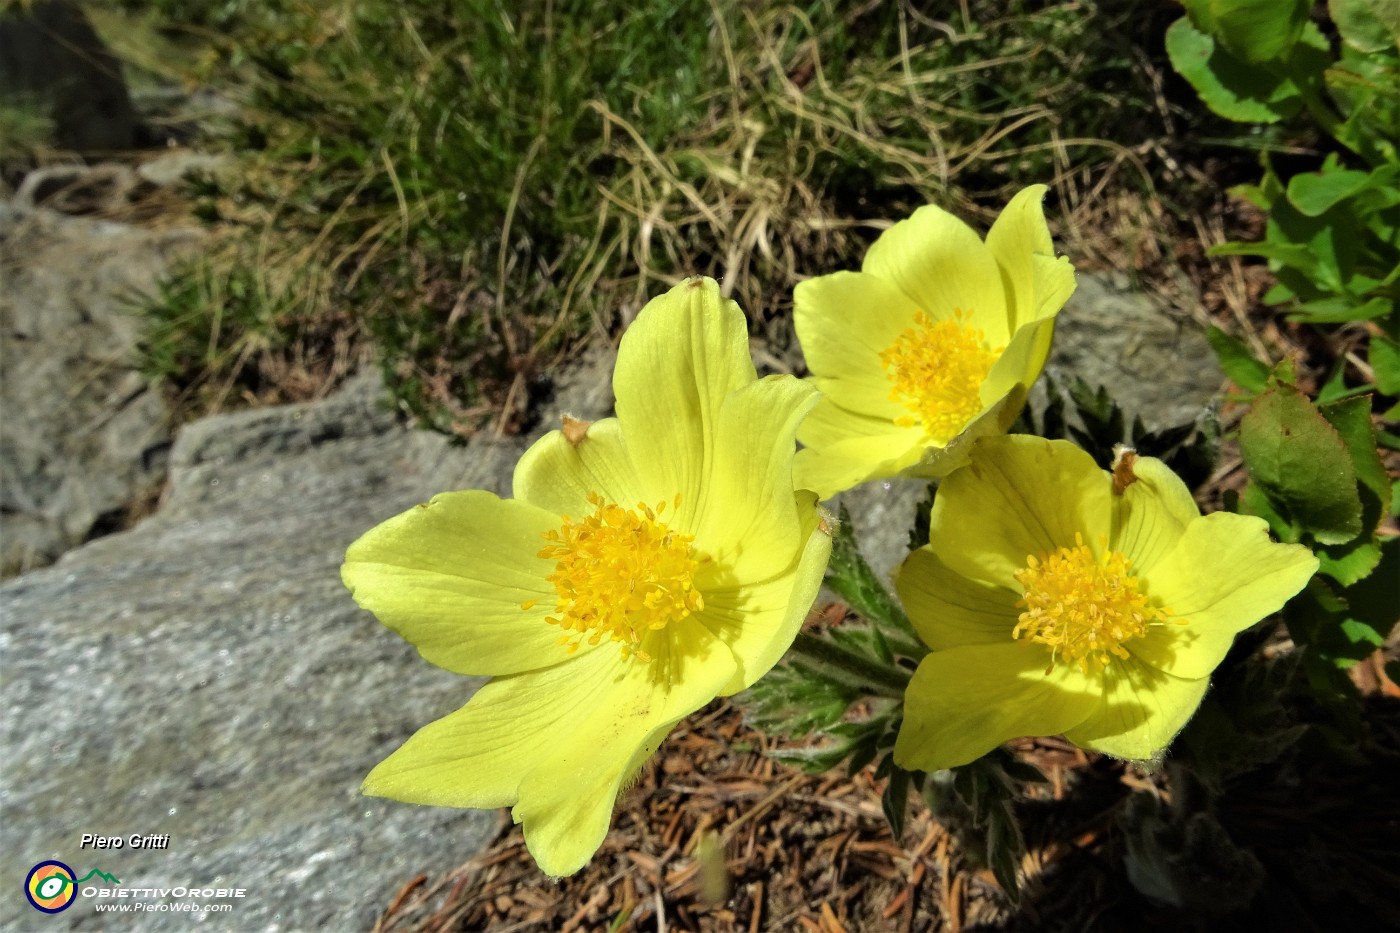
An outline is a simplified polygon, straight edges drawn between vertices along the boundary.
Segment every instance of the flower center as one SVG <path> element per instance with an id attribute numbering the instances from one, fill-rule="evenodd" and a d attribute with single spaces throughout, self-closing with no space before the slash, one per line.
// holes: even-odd
<path id="1" fill-rule="evenodd" d="M 694 586 L 694 575 L 704 559 L 696 558 L 691 536 L 671 531 L 658 517 L 666 509 L 665 501 L 652 508 L 640 502 L 634 510 L 607 503 L 595 493 L 588 496 L 596 511 L 578 522 L 566 516 L 561 528 L 543 533 L 549 543 L 537 556 L 558 561 L 548 578 L 557 592 L 556 614 L 545 620 L 575 634 L 559 638 L 573 653 L 585 639 L 594 646 L 605 636 L 622 643 L 623 658 L 652 659 L 640 646 L 644 636 L 703 608 L 703 598 Z"/>
<path id="2" fill-rule="evenodd" d="M 1024 609 L 1012 634 L 1017 640 L 1046 644 L 1051 650 L 1050 673 L 1057 658 L 1077 663 L 1083 673 L 1102 670 L 1113 657 L 1128 658 L 1122 643 L 1144 635 L 1150 625 L 1167 623 L 1169 610 L 1148 605 L 1148 597 L 1139 590 L 1138 578 L 1130 576 L 1131 561 L 1119 552 L 1105 549 L 1101 558 L 1096 558 L 1077 533 L 1075 547 L 1061 547 L 1039 559 L 1029 555 L 1026 567 L 1013 574 L 1024 588 L 1024 595 L 1016 605 Z"/>
<path id="3" fill-rule="evenodd" d="M 931 440 L 942 445 L 953 439 L 981 409 L 980 387 L 1002 350 L 987 349 L 982 331 L 962 322 L 965 316 L 960 310 L 953 319 L 935 322 L 922 312 L 916 314 L 914 326 L 901 333 L 892 344 L 881 353 L 881 361 L 893 386 L 889 398 L 904 405 L 912 414 L 895 422 L 905 428 L 920 423 Z"/>

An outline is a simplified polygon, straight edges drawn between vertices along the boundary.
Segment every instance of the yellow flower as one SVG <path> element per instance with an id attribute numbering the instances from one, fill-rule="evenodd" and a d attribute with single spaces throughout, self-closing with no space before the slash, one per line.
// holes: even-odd
<path id="1" fill-rule="evenodd" d="M 812 378 L 824 397 L 799 430 L 798 486 L 815 490 L 825 498 L 869 480 L 900 475 L 938 477 L 964 462 L 968 445 L 975 437 L 1004 432 L 1016 417 L 1049 352 L 1055 317 L 1076 287 L 1069 260 L 1056 257 L 1040 204 L 1047 188 L 1033 185 L 1015 195 L 982 241 L 965 223 L 935 206 L 925 206 L 881 235 L 868 251 L 860 272 L 840 272 L 799 283 L 794 292 L 796 329 Z"/>
<path id="2" fill-rule="evenodd" d="M 749 354 L 745 319 L 736 303 L 723 301 L 713 280 L 693 278 L 647 305 L 621 341 L 614 377 L 617 417 L 589 424 L 570 420 L 528 449 L 515 470 L 512 500 L 476 490 L 444 493 L 373 529 L 350 547 L 342 573 L 357 602 L 418 647 L 426 660 L 457 673 L 493 677 L 462 709 L 421 729 L 365 779 L 366 794 L 437 806 L 489 808 L 509 805 L 539 866 L 551 876 L 571 875 L 587 862 L 605 837 L 616 795 L 678 721 L 714 698 L 740 692 L 768 671 L 791 644 L 820 584 L 831 547 L 812 493 L 793 490 L 795 427 L 814 402 L 812 388 L 789 376 L 758 380 Z"/>
<path id="3" fill-rule="evenodd" d="M 977 441 L 969 464 L 944 479 L 931 513 L 930 545 L 912 553 L 898 572 L 897 587 L 911 620 L 932 651 L 921 661 L 905 695 L 905 718 L 895 746 L 895 761 L 907 769 L 936 770 L 969 763 L 1012 737 L 1061 734 L 1082 747 L 1130 760 L 1157 759 L 1194 712 L 1237 633 L 1277 610 L 1306 584 L 1319 564 L 1306 547 L 1271 542 L 1263 519 L 1224 512 L 1201 516 L 1186 486 L 1159 460 L 1122 451 L 1112 474 L 1099 469 L 1090 456 L 1068 442 L 1014 435 Z"/>

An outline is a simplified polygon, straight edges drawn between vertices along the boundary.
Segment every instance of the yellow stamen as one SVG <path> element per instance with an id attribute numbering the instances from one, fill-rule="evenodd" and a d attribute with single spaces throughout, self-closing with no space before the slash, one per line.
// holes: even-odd
<path id="1" fill-rule="evenodd" d="M 1075 547 L 1061 547 L 1041 557 L 1028 556 L 1026 567 L 1013 574 L 1025 591 L 1017 606 L 1025 609 L 1011 635 L 1019 640 L 1047 645 L 1052 651 L 1048 674 L 1058 659 L 1077 663 L 1083 673 L 1102 670 L 1115 657 L 1126 659 L 1129 655 L 1122 643 L 1146 634 L 1148 626 L 1167 623 L 1170 610 L 1151 606 L 1136 577 L 1130 576 L 1131 561 L 1119 552 L 1107 549 L 1105 540 L 1101 541 L 1103 555 L 1097 559 L 1078 533 Z"/>
<path id="2" fill-rule="evenodd" d="M 934 443 L 945 444 L 957 436 L 981 409 L 980 387 L 1003 348 L 987 349 L 983 332 L 963 322 L 966 316 L 959 310 L 952 319 L 935 322 L 921 311 L 916 315 L 914 326 L 902 332 L 890 346 L 881 353 L 881 360 L 893 388 L 889 397 L 909 409 L 911 416 L 898 419 L 896 423 L 906 428 L 919 424 Z"/>
<path id="3" fill-rule="evenodd" d="M 549 544 L 538 553 L 539 557 L 558 560 L 554 572 L 548 576 L 558 596 L 555 614 L 545 620 L 577 635 L 559 638 L 572 654 L 585 640 L 595 646 L 606 636 L 622 644 L 622 657 L 650 661 L 652 657 L 640 647 L 645 636 L 704 608 L 703 598 L 694 586 L 694 574 L 706 559 L 695 556 L 691 536 L 672 531 L 657 518 L 666 509 L 665 501 L 652 508 L 641 502 L 633 510 L 607 503 L 597 494 L 588 495 L 595 512 L 579 521 L 566 517 L 561 528 L 543 533 Z"/>

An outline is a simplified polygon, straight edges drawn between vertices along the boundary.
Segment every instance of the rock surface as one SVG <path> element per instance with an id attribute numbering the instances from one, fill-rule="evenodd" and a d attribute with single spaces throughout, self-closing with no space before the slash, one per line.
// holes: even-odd
<path id="1" fill-rule="evenodd" d="M 140 335 L 141 320 L 131 309 L 177 258 L 196 248 L 204 234 L 190 228 L 150 228 L 0 203 L 0 408 L 5 414 L 0 440 L 0 509 L 6 528 L 0 544 L 0 576 L 44 564 L 111 525 L 121 525 L 123 514 L 164 480 L 170 433 L 168 403 L 134 369 L 132 352 Z"/>
<path id="2" fill-rule="evenodd" d="M 322 403 L 216 416 L 186 427 L 175 443 L 166 500 L 156 514 L 132 530 L 92 541 L 55 564 L 0 584 L 4 664 L 0 844 L 8 856 L 0 886 L 17 893 L 31 864 L 56 857 L 83 875 L 95 867 L 118 876 L 125 887 L 211 886 L 247 889 L 230 911 L 205 917 L 218 930 L 367 930 L 399 886 L 419 872 L 441 871 L 472 855 L 496 827 L 496 814 L 423 808 L 359 796 L 358 781 L 415 729 L 465 703 L 475 682 L 437 669 L 352 602 L 337 573 L 345 547 L 370 526 L 442 490 L 477 486 L 508 494 L 510 472 L 526 442 L 478 440 L 458 448 L 439 436 L 398 428 L 379 397 L 378 380 L 369 379 Z M 82 901 L 44 924 L 44 929 L 188 930 L 198 913 L 99 914 Z M 597 417 L 609 407 L 606 360 L 577 374 L 559 403 L 581 417 Z M 170 834 L 167 850 L 80 851 L 80 835 Z M 31 929 L 39 916 L 18 896 L 0 898 L 0 927 Z"/>

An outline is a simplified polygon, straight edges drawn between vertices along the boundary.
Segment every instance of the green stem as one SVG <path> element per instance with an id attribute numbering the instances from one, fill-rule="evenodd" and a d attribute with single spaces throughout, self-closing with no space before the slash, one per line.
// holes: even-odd
<path id="1" fill-rule="evenodd" d="M 797 636 L 792 647 L 794 652 L 844 680 L 877 693 L 898 698 L 902 696 L 910 680 L 910 675 L 901 668 L 881 663 L 828 641 L 801 631 Z"/>

